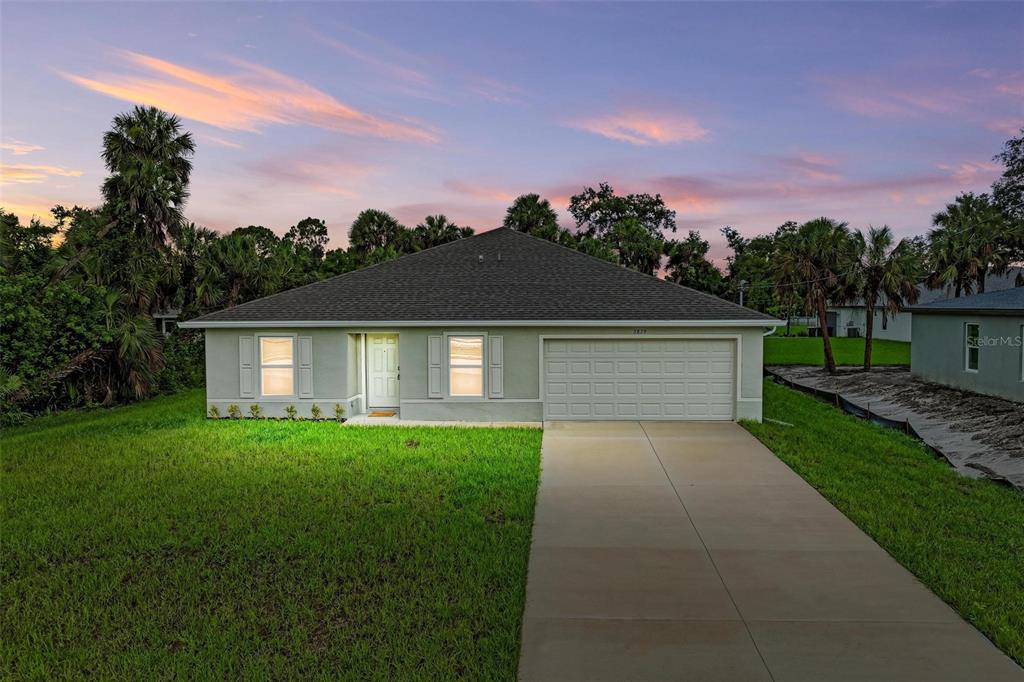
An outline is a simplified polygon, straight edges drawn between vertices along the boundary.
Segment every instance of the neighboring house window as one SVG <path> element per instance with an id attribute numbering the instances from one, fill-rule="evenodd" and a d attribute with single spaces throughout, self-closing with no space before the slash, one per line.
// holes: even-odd
<path id="1" fill-rule="evenodd" d="M 980 334 L 980 328 L 978 323 L 967 323 L 965 326 L 965 371 L 977 371 L 979 366 L 979 353 L 980 351 L 978 341 Z"/>
<path id="2" fill-rule="evenodd" d="M 449 394 L 453 397 L 483 397 L 484 371 L 483 363 L 484 343 L 484 336 L 448 336 L 449 382 Z"/>
<path id="3" fill-rule="evenodd" d="M 261 395 L 266 396 L 290 396 L 295 394 L 294 381 L 295 376 L 294 353 L 294 337 L 260 337 L 259 353 L 260 357 L 260 377 Z"/>

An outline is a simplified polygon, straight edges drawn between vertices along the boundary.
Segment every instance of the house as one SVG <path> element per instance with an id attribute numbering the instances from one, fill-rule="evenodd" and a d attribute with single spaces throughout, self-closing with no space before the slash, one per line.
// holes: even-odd
<path id="1" fill-rule="evenodd" d="M 349 416 L 387 409 L 408 420 L 537 421 L 544 419 L 620 419 L 707 420 L 760 419 L 762 408 L 762 336 L 782 322 L 725 300 L 640 273 L 528 235 L 502 228 L 199 317 L 180 326 L 205 329 L 207 402 L 224 414 L 229 403 L 244 410 L 257 402 L 266 416 L 278 416 L 291 404 L 301 417 L 310 415 L 314 403 L 328 416 L 339 403 Z"/>
<path id="2" fill-rule="evenodd" d="M 958 388 L 1024 402 L 1024 286 L 911 307 L 912 323 L 911 372 L 920 378 Z"/>
<path id="3" fill-rule="evenodd" d="M 179 311 L 175 309 L 168 309 L 153 314 L 153 320 L 157 333 L 164 337 L 169 336 L 173 329 L 179 316 Z"/>
<path id="4" fill-rule="evenodd" d="M 866 307 L 860 299 L 841 305 L 830 305 L 827 310 L 829 326 L 837 336 L 864 336 L 866 331 Z M 911 323 L 912 313 L 906 309 L 894 314 L 887 313 L 883 316 L 884 298 L 876 305 L 873 332 L 874 338 L 911 342 Z M 986 274 L 986 293 L 1024 286 L 1024 267 L 1010 267 L 1002 275 Z M 955 298 L 955 289 L 951 286 L 931 290 L 923 284 L 918 284 L 918 306 Z"/>

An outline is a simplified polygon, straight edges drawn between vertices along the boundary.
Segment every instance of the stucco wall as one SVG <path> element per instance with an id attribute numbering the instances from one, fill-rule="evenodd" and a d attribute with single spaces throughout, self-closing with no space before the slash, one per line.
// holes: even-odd
<path id="1" fill-rule="evenodd" d="M 269 417 L 284 417 L 287 405 L 294 405 L 299 416 L 309 417 L 312 405 L 317 403 L 325 417 L 333 417 L 335 403 L 341 403 L 349 415 L 360 408 L 347 399 L 356 394 L 348 392 L 349 339 L 345 329 L 255 329 L 208 329 L 205 333 L 207 410 L 215 404 L 222 415 L 226 415 L 229 404 L 238 404 L 245 416 L 253 403 L 259 404 L 263 414 Z M 310 336 L 313 342 L 313 398 L 288 397 L 284 398 L 257 397 L 240 398 L 239 359 L 239 336 L 244 334 L 252 336 L 290 334 Z"/>
<path id="2" fill-rule="evenodd" d="M 1024 382 L 1022 378 L 1022 350 L 1020 345 L 1024 316 L 975 316 L 935 314 L 914 314 L 912 319 L 911 371 L 915 375 L 927 380 L 980 393 L 999 396 L 1024 402 Z M 969 322 L 979 324 L 982 341 L 979 350 L 978 372 L 965 371 L 965 324 Z M 985 339 L 995 340 L 991 345 L 984 343 Z"/>
<path id="3" fill-rule="evenodd" d="M 541 336 L 561 335 L 645 337 L 633 335 L 633 328 L 583 327 L 502 327 L 456 328 L 435 327 L 431 328 L 400 328 L 380 330 L 399 333 L 400 395 L 401 416 L 408 419 L 488 421 L 539 421 L 543 419 L 540 382 Z M 237 403 L 245 413 L 251 403 L 259 403 L 267 416 L 283 416 L 285 405 L 294 404 L 301 416 L 308 416 L 311 405 L 316 402 L 327 416 L 333 415 L 334 402 L 343 402 L 349 414 L 359 413 L 366 407 L 353 399 L 360 391 L 361 352 L 356 333 L 375 330 L 315 328 L 311 329 L 256 329 L 206 330 L 206 342 L 208 407 L 215 404 L 223 414 L 230 403 Z M 428 399 L 428 336 L 447 332 L 482 332 L 503 337 L 503 399 Z M 240 334 L 258 335 L 262 333 L 299 333 L 313 337 L 314 395 L 312 399 L 239 398 L 238 339 Z M 647 338 L 659 335 L 740 335 L 740 394 L 735 406 L 736 418 L 761 419 L 763 332 L 762 328 L 681 327 L 648 329 Z"/>

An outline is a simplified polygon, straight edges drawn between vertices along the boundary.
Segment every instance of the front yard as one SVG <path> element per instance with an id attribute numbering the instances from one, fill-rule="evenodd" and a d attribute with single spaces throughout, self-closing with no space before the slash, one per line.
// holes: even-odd
<path id="1" fill-rule="evenodd" d="M 764 338 L 764 365 L 809 365 L 824 366 L 823 342 L 821 338 L 811 337 L 782 337 L 773 335 Z M 910 343 L 906 342 L 878 339 L 873 339 L 872 344 L 872 362 L 877 366 L 910 365 Z M 837 365 L 862 365 L 864 354 L 864 338 L 837 337 L 830 340 Z"/>
<path id="2" fill-rule="evenodd" d="M 743 425 L 945 601 L 1019 663 L 1024 664 L 1024 525 L 1024 494 L 990 481 L 965 478 L 931 455 L 919 442 L 902 434 L 854 418 L 808 396 L 765 381 L 765 417 L 792 423 L 792 427 L 770 422 Z"/>
<path id="3" fill-rule="evenodd" d="M 514 679 L 539 462 L 540 430 L 373 427 L 341 427 L 337 423 L 205 421 L 201 391 L 109 411 L 59 415 L 8 431 L 0 440 L 3 455 L 0 677 L 209 678 Z"/>

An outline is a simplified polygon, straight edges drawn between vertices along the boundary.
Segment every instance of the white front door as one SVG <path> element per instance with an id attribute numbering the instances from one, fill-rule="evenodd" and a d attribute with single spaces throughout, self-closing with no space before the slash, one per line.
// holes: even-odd
<path id="1" fill-rule="evenodd" d="M 368 352 L 368 407 L 372 408 L 383 407 L 399 407 L 399 368 L 398 335 L 390 334 L 368 334 L 367 338 Z"/>

